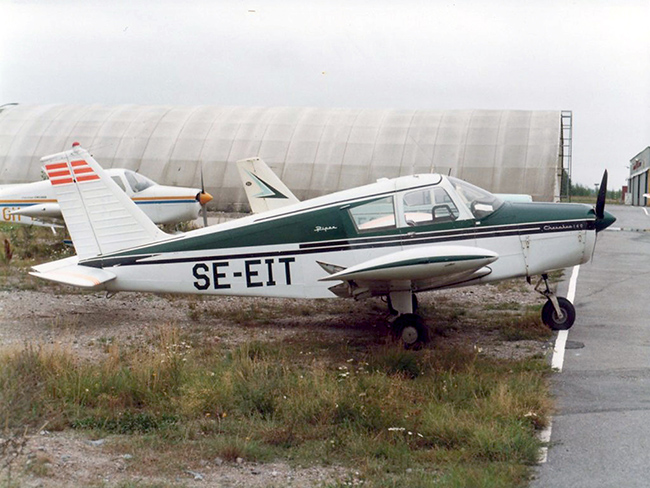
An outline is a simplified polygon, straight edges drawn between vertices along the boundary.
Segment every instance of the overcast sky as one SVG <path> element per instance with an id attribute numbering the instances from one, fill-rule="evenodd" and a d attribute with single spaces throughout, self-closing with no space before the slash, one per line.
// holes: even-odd
<path id="1" fill-rule="evenodd" d="M 630 159 L 650 144 L 650 0 L 508 1 L 366 0 L 318 1 L 225 0 L 184 2 L 131 0 L 21 1 L 0 0 L 0 103 L 194 104 L 417 109 L 505 109 L 572 110 L 574 115 L 573 181 L 592 186 L 607 167 L 610 171 L 610 189 L 625 184 Z"/>

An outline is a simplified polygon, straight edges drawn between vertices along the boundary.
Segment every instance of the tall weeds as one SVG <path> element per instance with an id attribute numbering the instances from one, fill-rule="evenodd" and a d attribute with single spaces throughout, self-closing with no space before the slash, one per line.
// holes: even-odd
<path id="1" fill-rule="evenodd" d="M 249 343 L 233 349 L 197 348 L 183 341 L 177 329 L 162 326 L 152 346 L 124 349 L 113 343 L 103 360 L 89 362 L 62 350 L 29 346 L 0 356 L 0 409 L 5 430 L 16 430 L 48 421 L 51 428 L 88 428 L 120 434 L 150 434 L 173 443 L 202 441 L 204 448 L 228 460 L 232 456 L 249 458 L 286 457 L 321 463 L 338 463 L 361 468 L 369 479 L 402 479 L 406 467 L 417 467 L 422 478 L 439 479 L 441 474 L 472 478 L 479 475 L 475 468 L 481 465 L 486 476 L 522 480 L 529 465 L 535 462 L 539 443 L 534 432 L 545 424 L 550 407 L 546 377 L 548 369 L 541 361 L 509 362 L 487 359 L 470 350 L 451 348 L 405 351 L 398 347 L 378 346 L 364 354 L 351 355 L 344 347 L 334 347 L 322 357 L 303 353 L 298 346 Z M 459 461 L 472 468 L 455 475 Z"/>

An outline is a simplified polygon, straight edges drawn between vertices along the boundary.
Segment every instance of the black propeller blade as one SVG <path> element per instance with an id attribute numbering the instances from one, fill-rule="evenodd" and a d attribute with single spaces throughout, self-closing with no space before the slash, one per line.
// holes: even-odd
<path id="1" fill-rule="evenodd" d="M 604 213 L 605 203 L 607 191 L 607 185 L 608 173 L 606 169 L 603 175 L 598 194 L 595 209 L 596 219 L 604 219 Z"/>
<path id="2" fill-rule="evenodd" d="M 605 203 L 607 192 L 607 182 L 608 174 L 606 169 L 605 171 L 600 186 L 594 211 L 596 217 L 595 222 L 596 231 L 597 233 L 605 229 L 614 223 L 617 219 L 612 215 L 605 211 Z"/>

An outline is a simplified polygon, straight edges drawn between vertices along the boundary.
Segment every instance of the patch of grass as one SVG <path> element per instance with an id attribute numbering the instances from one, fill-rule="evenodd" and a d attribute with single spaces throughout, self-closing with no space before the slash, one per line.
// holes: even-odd
<path id="1" fill-rule="evenodd" d="M 524 315 L 505 319 L 499 330 L 500 335 L 502 339 L 507 341 L 530 340 L 542 341 L 549 340 L 552 335 L 552 331 L 542 322 L 540 314 L 537 310 L 525 312 Z"/>
<path id="2" fill-rule="evenodd" d="M 521 309 L 521 304 L 517 302 L 511 301 L 506 302 L 501 302 L 489 303 L 484 305 L 484 310 L 501 311 L 516 311 Z"/>
<path id="3" fill-rule="evenodd" d="M 13 260 L 19 262 L 30 261 L 39 262 L 63 258 L 73 254 L 73 248 L 64 244 L 64 239 L 69 239 L 67 232 L 62 229 L 57 229 L 57 234 L 53 234 L 49 228 L 16 224 L 0 223 L 0 241 L 7 240 L 10 244 L 13 254 Z M 6 254 L 3 259 L 6 260 Z"/>
<path id="4" fill-rule="evenodd" d="M 33 278 L 27 274 L 26 270 L 36 264 L 63 258 L 74 254 L 74 250 L 63 242 L 66 237 L 62 229 L 55 236 L 49 228 L 4 223 L 0 223 L 0 290 L 33 290 L 41 286 L 57 286 L 57 285 Z"/>
<path id="5" fill-rule="evenodd" d="M 340 316 L 358 312 L 358 303 L 352 301 L 342 300 L 320 299 L 315 300 L 287 299 L 278 300 L 270 299 L 261 300 L 253 298 L 239 297 L 235 299 L 231 297 L 221 297 L 209 300 L 196 300 L 188 302 L 188 317 L 197 322 L 203 319 L 216 319 L 222 321 L 232 322 L 245 326 L 262 326 L 277 323 L 292 317 L 306 317 L 320 315 Z M 368 302 L 370 308 L 376 309 L 378 300 L 372 300 Z M 385 308 L 381 306 L 381 312 L 385 313 Z"/>
<path id="6" fill-rule="evenodd" d="M 472 350 L 448 346 L 407 352 L 398 346 L 377 345 L 361 351 L 342 344 L 319 350 L 319 354 L 302 354 L 307 345 L 251 343 L 229 349 L 206 345 L 195 348 L 182 339 L 178 328 L 162 327 L 153 343 L 143 347 L 124 348 L 112 343 L 105 360 L 86 362 L 63 350 L 29 347 L 0 356 L 0 409 L 6 429 L 17 429 L 26 424 L 34 426 L 48 420 L 64 428 L 89 429 L 100 435 L 111 434 L 129 435 L 128 444 L 143 443 L 154 452 L 151 463 L 168 463 L 167 469 L 180 469 L 199 457 L 264 462 L 279 458 L 292 463 L 338 465 L 357 471 L 368 486 L 516 486 L 524 481 L 541 445 L 535 432 L 545 424 L 550 408 L 547 379 L 549 369 L 542 360 L 510 361 L 489 359 Z"/>
<path id="7" fill-rule="evenodd" d="M 131 434 L 138 433 L 142 434 L 156 431 L 160 431 L 169 428 L 174 428 L 178 422 L 178 418 L 172 415 L 153 415 L 149 413 L 132 413 L 128 411 L 114 418 L 90 417 L 83 418 L 76 420 L 72 420 L 70 426 L 75 429 L 80 429 L 99 430 L 105 432 L 119 434 Z"/>

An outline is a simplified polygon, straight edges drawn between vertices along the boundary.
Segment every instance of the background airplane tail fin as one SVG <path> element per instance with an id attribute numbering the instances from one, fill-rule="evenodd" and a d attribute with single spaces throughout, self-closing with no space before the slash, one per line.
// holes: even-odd
<path id="1" fill-rule="evenodd" d="M 63 217 L 68 229 L 78 256 L 82 259 L 148 243 L 168 236 L 147 217 L 104 171 L 88 152 L 76 144 L 71 150 L 45 157 L 41 161 L 47 173 L 59 203 Z"/>
<path id="2" fill-rule="evenodd" d="M 265 211 L 277 209 L 292 204 L 300 202 L 295 196 L 261 158 L 251 158 L 237 161 L 237 165 L 241 180 L 242 180 L 249 204 L 253 213 L 260 213 Z"/>

